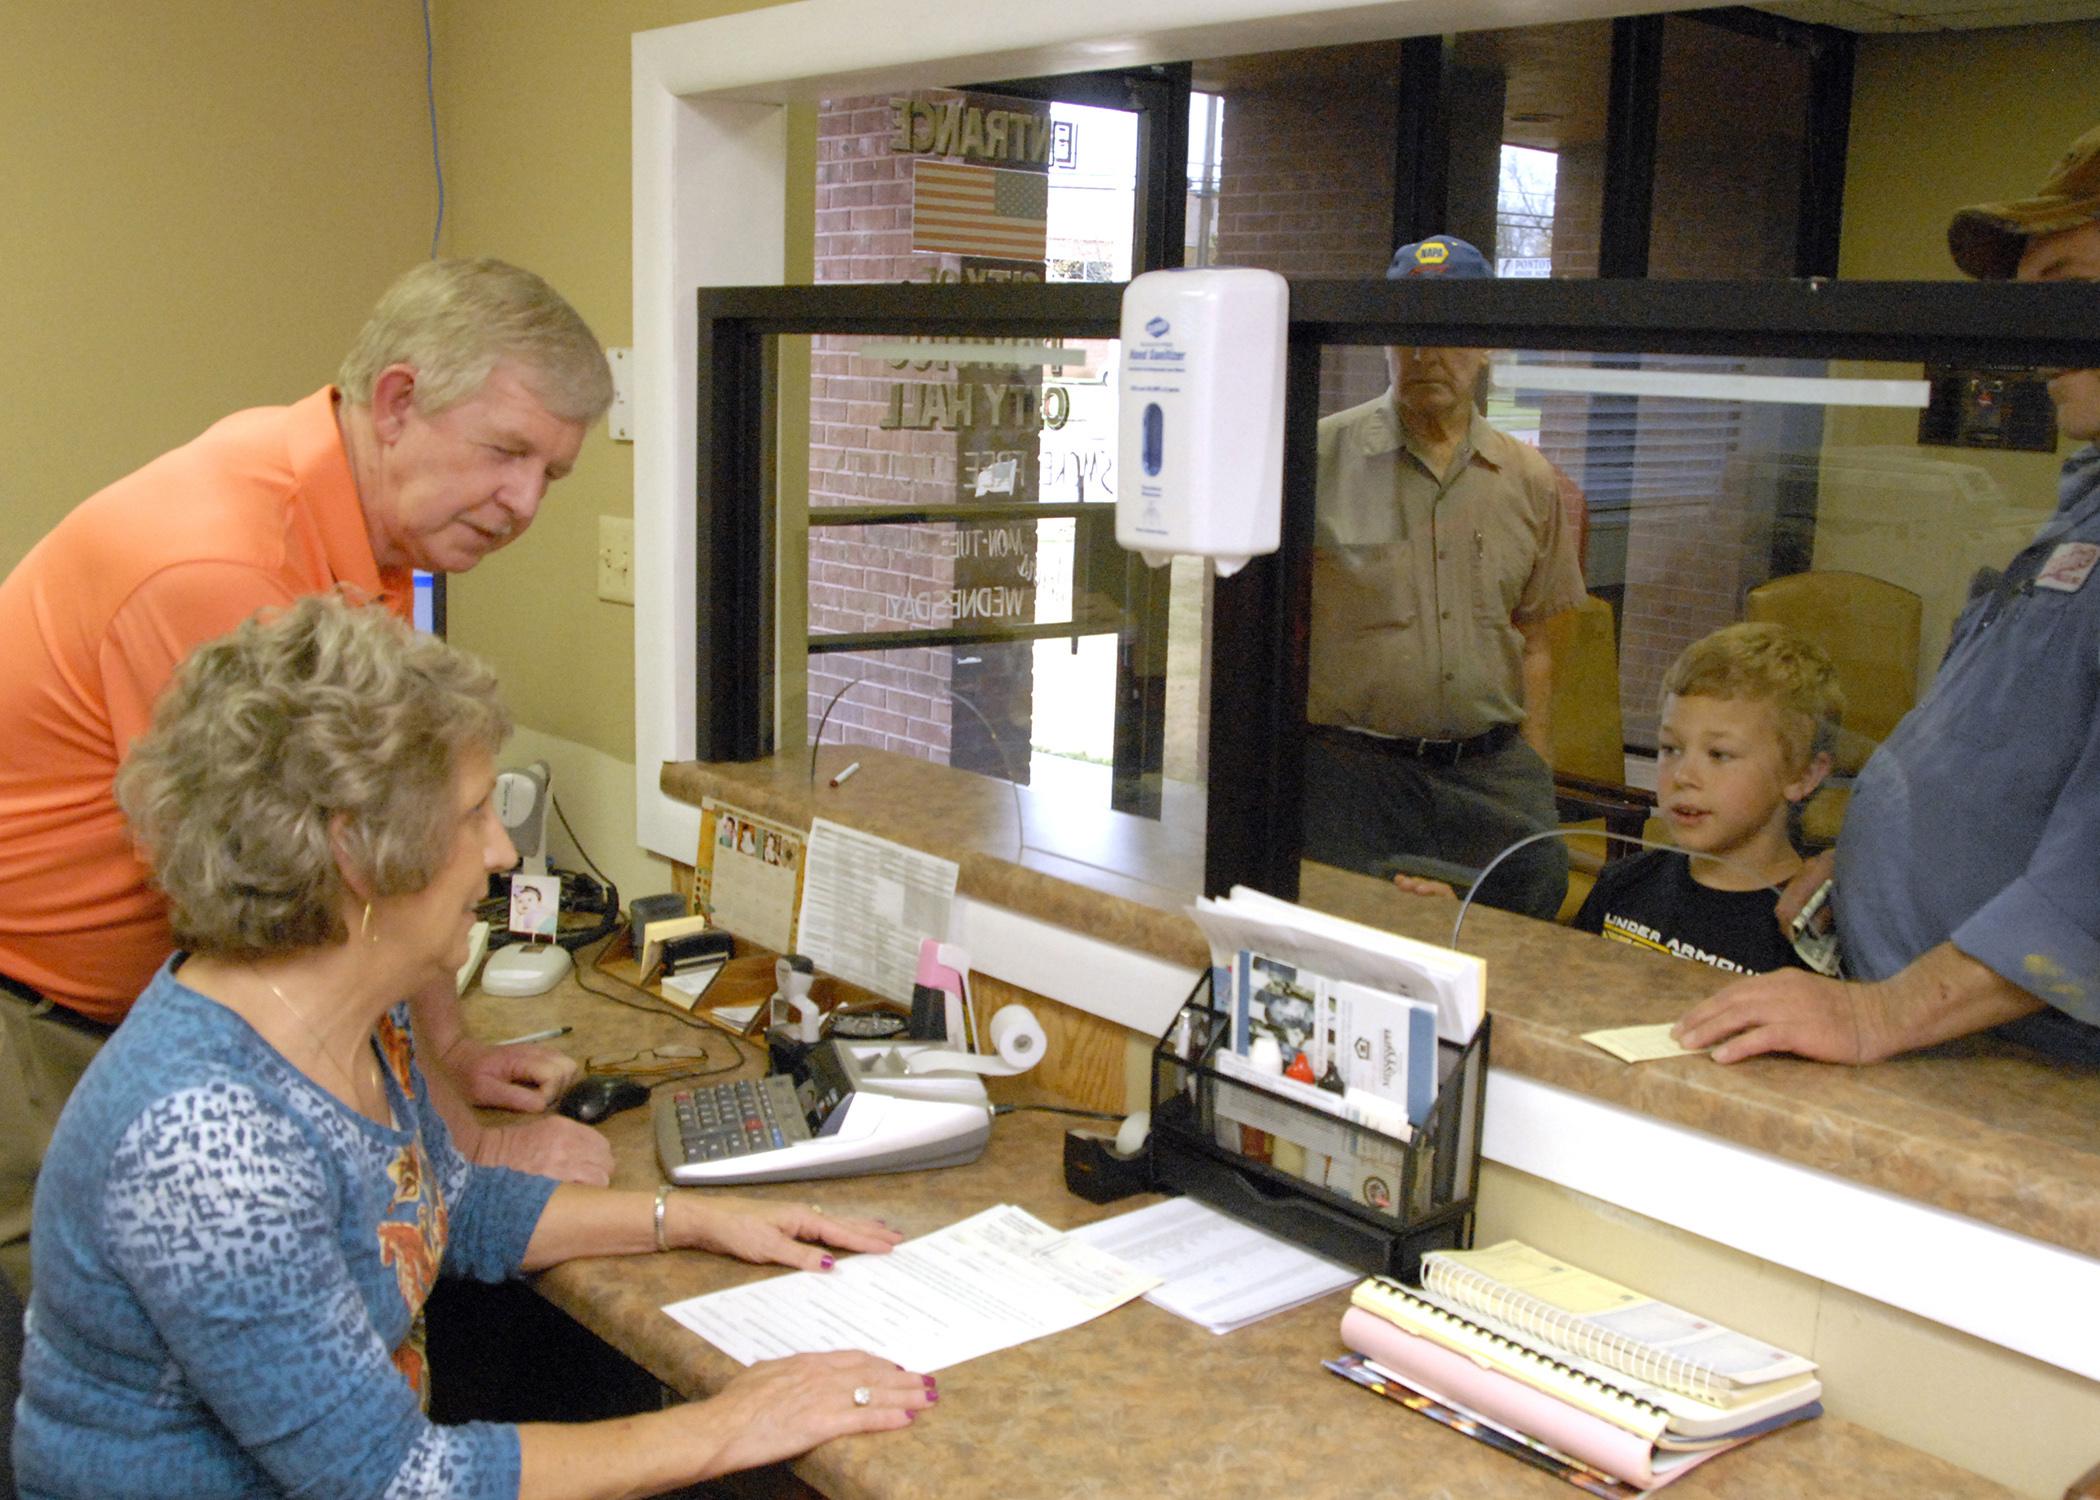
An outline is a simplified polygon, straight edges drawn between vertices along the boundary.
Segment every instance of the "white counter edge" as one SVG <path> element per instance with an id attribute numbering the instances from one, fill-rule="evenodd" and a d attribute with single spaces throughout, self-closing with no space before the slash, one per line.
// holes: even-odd
<path id="1" fill-rule="evenodd" d="M 2100 1379 L 2100 1347 L 2091 1310 L 2100 1306 L 2100 1261 L 1502 1069 L 1491 1069 L 1482 1151 L 1492 1160 L 2093 1380 Z M 981 972 L 1151 1037 L 1164 1030 L 1196 979 L 1196 971 L 987 903 L 958 896 L 953 931 Z"/>

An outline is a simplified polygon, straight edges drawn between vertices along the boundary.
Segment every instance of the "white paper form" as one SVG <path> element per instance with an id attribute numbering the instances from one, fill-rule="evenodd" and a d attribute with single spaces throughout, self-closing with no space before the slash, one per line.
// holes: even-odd
<path id="1" fill-rule="evenodd" d="M 795 1273 L 671 1304 L 664 1312 L 743 1364 L 799 1353 L 862 1349 L 916 1372 L 932 1372 L 1089 1321 L 1157 1286 L 1159 1277 L 1141 1272 L 1012 1206 L 1003 1204 L 881 1254 L 845 1258 L 832 1272 Z"/>
<path id="2" fill-rule="evenodd" d="M 1164 1279 L 1145 1299 L 1220 1335 L 1361 1281 L 1362 1273 L 1330 1261 L 1185 1196 L 1146 1207 L 1073 1230 L 1072 1237 Z"/>
<path id="3" fill-rule="evenodd" d="M 958 871 L 956 862 L 931 856 L 878 837 L 819 818 L 811 827 L 798 928 L 800 950 L 820 970 L 902 1003 L 910 1002 L 922 940 L 947 937 Z"/>

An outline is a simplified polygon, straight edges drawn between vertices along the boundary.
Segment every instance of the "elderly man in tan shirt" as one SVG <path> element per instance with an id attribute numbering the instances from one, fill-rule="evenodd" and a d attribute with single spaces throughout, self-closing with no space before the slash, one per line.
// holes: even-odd
<path id="1" fill-rule="evenodd" d="M 1399 347 L 1387 350 L 1394 386 L 1376 399 L 1320 422 L 1305 824 L 1307 857 L 1372 874 L 1418 873 L 1468 884 L 1509 843 L 1557 824 L 1548 762 L 1550 674 L 1544 623 L 1584 597 L 1574 534 L 1564 523 L 1555 473 L 1538 451 L 1493 429 L 1479 416 L 1474 398 L 1489 359 L 1485 350 Z M 1550 920 L 1566 894 L 1567 855 L 1560 840 L 1543 840 L 1505 859 L 1480 888 L 1484 902 Z M 1481 253 L 1461 239 L 1439 236 L 1397 250 L 1389 275 L 1492 276 Z"/>

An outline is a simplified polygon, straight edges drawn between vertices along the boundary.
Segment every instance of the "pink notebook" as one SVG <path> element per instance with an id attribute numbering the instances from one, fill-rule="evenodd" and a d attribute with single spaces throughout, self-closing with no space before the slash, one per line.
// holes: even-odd
<path id="1" fill-rule="evenodd" d="M 1770 1429 L 1694 1451 L 1660 1451 L 1653 1442 L 1422 1337 L 1404 1331 L 1362 1308 L 1352 1307 L 1344 1315 L 1340 1331 L 1347 1346 L 1443 1402 L 1462 1406 L 1573 1457 L 1580 1462 L 1644 1490 L 1660 1488 L 1706 1460 Z M 1798 1412 L 1798 1420 L 1819 1414 L 1820 1406 L 1812 1403 Z"/>

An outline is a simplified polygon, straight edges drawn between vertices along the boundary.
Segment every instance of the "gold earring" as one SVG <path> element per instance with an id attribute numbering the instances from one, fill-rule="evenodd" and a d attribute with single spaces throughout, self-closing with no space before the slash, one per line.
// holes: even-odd
<path id="1" fill-rule="evenodd" d="M 368 944 L 377 941 L 377 936 L 371 931 L 372 903 L 368 900 L 364 906 L 361 920 L 360 933 L 361 938 Z"/>

